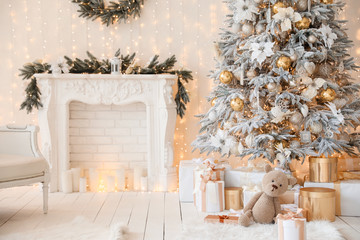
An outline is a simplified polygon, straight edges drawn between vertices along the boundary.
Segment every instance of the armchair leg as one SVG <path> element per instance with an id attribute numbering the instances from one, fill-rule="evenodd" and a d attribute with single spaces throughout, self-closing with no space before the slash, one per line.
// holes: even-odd
<path id="1" fill-rule="evenodd" d="M 43 210 L 44 214 L 47 214 L 48 208 L 48 193 L 49 189 L 48 184 L 49 183 L 45 182 L 43 184 Z"/>

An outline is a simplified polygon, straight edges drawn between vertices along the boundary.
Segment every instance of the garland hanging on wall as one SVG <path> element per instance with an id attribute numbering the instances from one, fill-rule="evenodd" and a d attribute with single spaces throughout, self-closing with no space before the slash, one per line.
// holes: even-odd
<path id="1" fill-rule="evenodd" d="M 100 17 L 102 24 L 106 24 L 108 26 L 119 22 L 122 20 L 125 22 L 130 17 L 136 18 L 136 16 L 140 17 L 141 7 L 143 6 L 144 0 L 120 0 L 116 2 L 111 1 L 109 6 L 105 7 L 104 0 L 73 0 L 72 2 L 77 4 L 81 8 L 77 11 L 80 13 L 79 17 L 95 20 Z"/>
<path id="2" fill-rule="evenodd" d="M 64 55 L 64 60 L 51 65 L 40 61 L 35 61 L 24 65 L 20 72 L 19 76 L 22 76 L 24 81 L 30 79 L 30 82 L 25 90 L 26 94 L 26 99 L 21 105 L 20 109 L 26 109 L 28 113 L 32 112 L 34 108 L 38 109 L 43 106 L 40 100 L 41 92 L 37 85 L 37 80 L 34 76 L 34 74 L 41 73 L 53 73 L 51 72 L 83 74 L 81 73 L 94 74 L 111 74 L 111 65 L 109 59 L 99 60 L 89 52 L 87 52 L 89 59 L 82 60 L 77 58 L 74 60 Z M 135 53 L 126 56 L 120 55 L 120 49 L 115 53 L 115 57 L 119 57 L 122 61 L 121 65 L 122 73 L 127 74 L 165 74 L 163 73 L 177 75 L 177 85 L 178 89 L 174 99 L 177 106 L 177 113 L 182 119 L 185 114 L 186 105 L 190 100 L 184 84 L 193 79 L 191 71 L 182 69 L 178 70 L 173 69 L 175 64 L 177 61 L 175 55 L 172 56 L 161 63 L 158 60 L 159 56 L 155 55 L 146 66 L 140 66 L 135 59 Z"/>

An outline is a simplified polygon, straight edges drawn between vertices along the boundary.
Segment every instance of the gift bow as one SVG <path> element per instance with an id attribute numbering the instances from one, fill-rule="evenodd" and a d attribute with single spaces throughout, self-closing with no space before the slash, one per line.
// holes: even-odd
<path id="1" fill-rule="evenodd" d="M 302 208 L 298 208 L 296 213 L 291 211 L 290 209 L 286 209 L 284 210 L 288 213 L 284 214 L 278 214 L 277 217 L 278 219 L 285 220 L 294 220 L 300 218 L 304 218 L 301 214 L 303 213 L 303 209 Z"/>

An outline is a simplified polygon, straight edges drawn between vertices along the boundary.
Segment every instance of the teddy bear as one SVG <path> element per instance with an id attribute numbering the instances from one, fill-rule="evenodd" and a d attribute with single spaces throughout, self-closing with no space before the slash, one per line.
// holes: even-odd
<path id="1" fill-rule="evenodd" d="M 267 164 L 265 167 L 265 174 L 262 180 L 262 187 L 263 191 L 256 194 L 251 199 L 243 209 L 243 214 L 239 218 L 239 224 L 246 227 L 250 226 L 251 220 L 251 216 L 256 223 L 266 224 L 273 223 L 275 217 L 279 214 L 281 210 L 280 203 L 278 197 L 287 191 L 288 185 L 292 185 L 296 184 L 296 179 L 292 177 L 288 178 L 284 172 L 276 170 L 272 170 L 271 166 Z"/>

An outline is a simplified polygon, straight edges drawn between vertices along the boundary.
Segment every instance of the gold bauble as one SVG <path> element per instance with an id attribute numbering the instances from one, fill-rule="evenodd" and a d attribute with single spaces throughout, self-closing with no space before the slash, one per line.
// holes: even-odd
<path id="1" fill-rule="evenodd" d="M 303 17 L 302 20 L 299 21 L 295 23 L 295 27 L 300 30 L 307 29 L 310 27 L 311 21 L 309 18 L 305 17 Z"/>
<path id="2" fill-rule="evenodd" d="M 326 4 L 333 4 L 334 1 L 332 0 L 322 0 L 319 2 Z"/>
<path id="3" fill-rule="evenodd" d="M 216 103 L 217 97 L 216 97 L 212 99 L 211 102 L 211 103 L 212 108 Z"/>
<path id="4" fill-rule="evenodd" d="M 238 97 L 233 99 L 232 99 L 230 103 L 231 108 L 235 111 L 241 111 L 244 107 L 244 101 Z"/>
<path id="5" fill-rule="evenodd" d="M 327 88 L 326 90 L 321 91 L 320 96 L 320 100 L 323 102 L 327 102 L 332 101 L 336 98 L 336 94 L 335 90 L 331 88 Z"/>
<path id="6" fill-rule="evenodd" d="M 233 78 L 233 74 L 229 71 L 225 70 L 223 71 L 222 71 L 219 78 L 220 80 L 223 84 L 227 84 L 231 83 L 231 82 Z"/>
<path id="7" fill-rule="evenodd" d="M 278 13 L 278 9 L 280 8 L 284 8 L 287 6 L 285 4 L 281 2 L 278 2 L 274 4 L 272 8 L 274 14 L 277 14 Z"/>
<path id="8" fill-rule="evenodd" d="M 290 57 L 284 56 L 280 56 L 282 57 L 279 57 L 276 63 L 277 67 L 280 68 L 282 67 L 285 71 L 288 71 L 291 65 L 291 61 Z"/>

